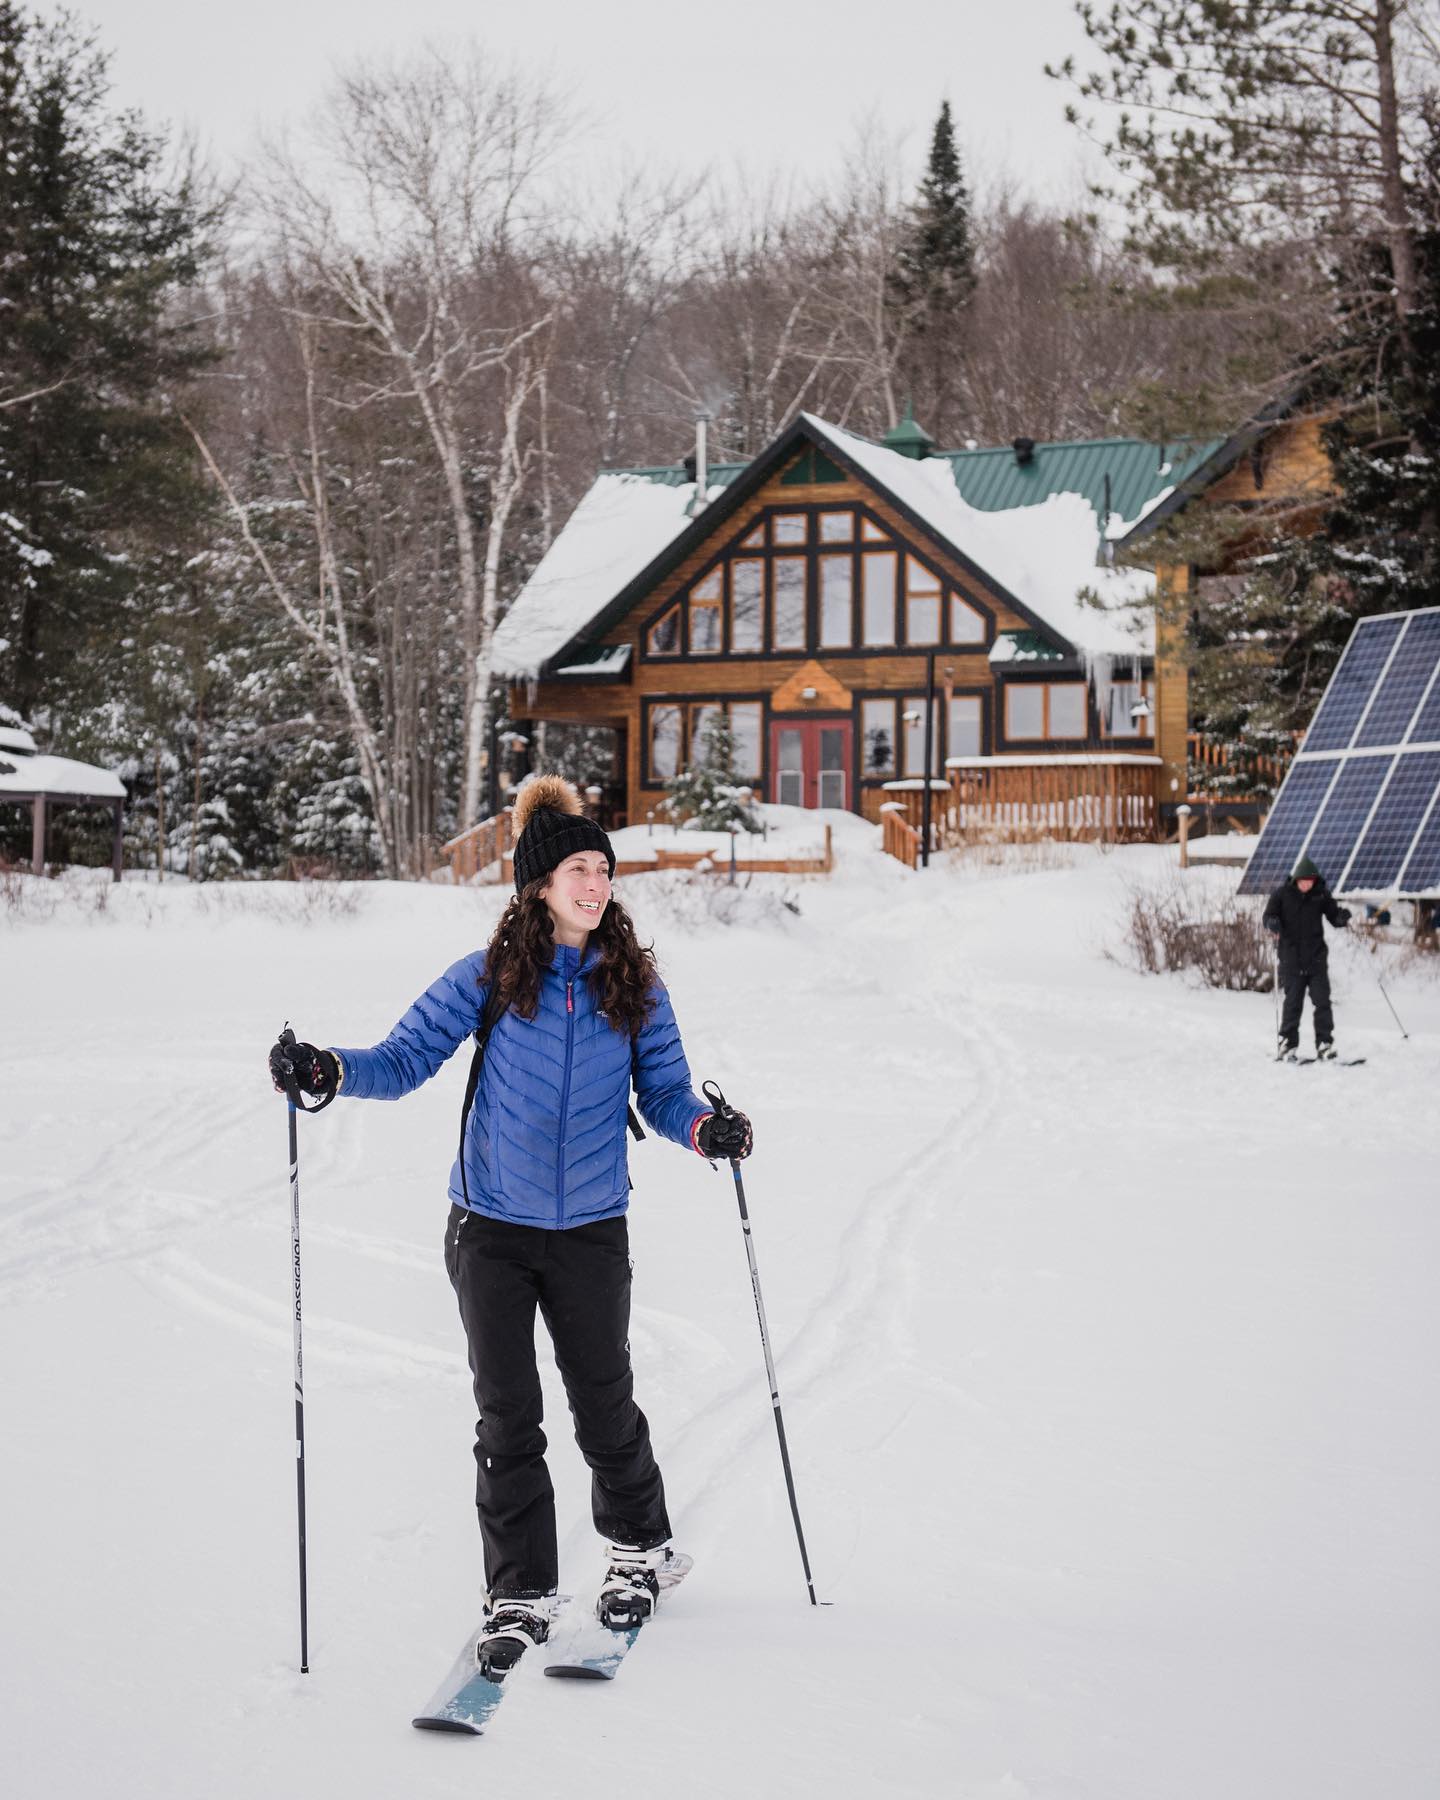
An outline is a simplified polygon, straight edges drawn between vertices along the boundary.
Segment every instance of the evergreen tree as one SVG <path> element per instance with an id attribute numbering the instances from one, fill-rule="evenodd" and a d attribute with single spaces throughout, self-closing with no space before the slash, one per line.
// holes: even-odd
<path id="1" fill-rule="evenodd" d="M 918 390 L 922 410 L 932 430 L 952 434 L 960 422 L 949 416 L 959 387 L 957 361 L 964 342 L 964 316 L 976 289 L 975 250 L 969 203 L 948 100 L 943 102 L 933 130 L 927 168 L 914 203 L 910 206 L 905 230 L 888 283 L 890 301 L 909 348 L 902 355 L 902 369 Z"/>
<path id="2" fill-rule="evenodd" d="M 1367 371 L 1367 380 L 1312 395 L 1338 413 L 1324 431 L 1337 491 L 1313 533 L 1275 532 L 1243 545 L 1244 571 L 1225 583 L 1211 585 L 1210 598 L 1195 612 L 1192 629 L 1196 652 L 1193 700 L 1209 731 L 1237 746 L 1285 751 L 1308 724 L 1356 621 L 1369 615 L 1437 604 L 1440 599 L 1440 109 L 1427 108 L 1428 138 L 1407 198 L 1417 284 L 1405 342 L 1395 333 L 1388 308 L 1350 307 L 1327 349 L 1330 367 Z M 1383 290 L 1389 282 L 1389 246 L 1383 239 L 1371 243 L 1372 285 Z"/>
<path id="3" fill-rule="evenodd" d="M 70 747 L 89 749 L 84 719 L 133 683 L 134 606 L 175 574 L 210 506 L 189 445 L 165 401 L 210 357 L 197 326 L 177 314 L 176 298 L 198 278 L 210 220 L 187 181 L 166 183 L 164 141 L 130 115 L 109 111 L 106 59 L 70 18 L 42 24 L 9 0 L 0 0 L 0 566 L 0 690 L 43 729 L 63 721 Z"/>
<path id="4" fill-rule="evenodd" d="M 720 707 L 711 713 L 703 730 L 700 759 L 666 783 L 666 810 L 686 828 L 702 830 L 761 832 L 761 821 L 751 801 L 748 786 L 735 771 L 733 736 L 728 714 Z"/>

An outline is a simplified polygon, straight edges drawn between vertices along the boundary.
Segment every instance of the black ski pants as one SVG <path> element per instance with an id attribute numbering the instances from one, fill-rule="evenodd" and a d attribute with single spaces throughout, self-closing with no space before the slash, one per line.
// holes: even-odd
<path id="1" fill-rule="evenodd" d="M 1304 999 L 1308 989 L 1314 1012 L 1314 1026 L 1317 1045 L 1333 1039 L 1334 1025 L 1327 959 L 1305 969 L 1281 959 L 1279 974 L 1283 995 L 1280 1036 L 1289 1048 L 1298 1046 Z"/>
<path id="2" fill-rule="evenodd" d="M 647 1549 L 670 1537 L 662 1480 L 653 1455 L 647 1421 L 634 1401 L 628 1337 L 631 1285 L 627 1224 L 623 1216 L 565 1230 L 551 1230 L 506 1223 L 452 1205 L 445 1240 L 445 1260 L 464 1326 L 479 1418 L 476 1426 L 477 1504 L 490 1595 L 538 1595 L 557 1591 L 558 1563 L 554 1494 L 545 1459 L 541 1389 L 535 1351 L 535 1319 L 537 1307 L 550 1335 L 571 1411 L 577 1442 L 592 1473 L 592 1512 L 597 1531 L 612 1540 Z"/>

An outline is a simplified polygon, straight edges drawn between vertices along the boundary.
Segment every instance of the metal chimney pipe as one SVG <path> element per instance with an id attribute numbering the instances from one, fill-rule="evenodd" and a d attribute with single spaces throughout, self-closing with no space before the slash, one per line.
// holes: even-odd
<path id="1" fill-rule="evenodd" d="M 698 409 L 695 414 L 696 434 L 695 463 L 695 493 L 688 509 L 689 516 L 694 517 L 703 511 L 708 501 L 708 461 L 707 426 L 712 416 L 706 409 Z"/>

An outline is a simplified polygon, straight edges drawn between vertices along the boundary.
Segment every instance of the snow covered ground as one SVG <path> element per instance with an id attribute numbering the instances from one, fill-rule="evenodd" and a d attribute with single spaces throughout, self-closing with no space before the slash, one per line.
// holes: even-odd
<path id="1" fill-rule="evenodd" d="M 317 1800 L 528 1792 L 1049 1800 L 1429 1800 L 1440 1788 L 1440 1668 L 1437 1086 L 1440 980 L 1396 974 L 1403 1042 L 1359 951 L 1333 959 L 1341 1041 L 1370 1060 L 1351 1070 L 1272 1065 L 1272 1001 L 1140 977 L 1107 958 L 1128 882 L 1158 872 L 1172 851 L 1051 851 L 913 876 L 879 854 L 874 830 L 840 815 L 831 880 L 757 879 L 723 924 L 682 877 L 634 877 L 623 895 L 656 941 L 698 1077 L 714 1076 L 758 1127 L 746 1181 L 820 1610 L 809 1608 L 786 1504 L 731 1181 L 653 1140 L 633 1151 L 636 1369 L 693 1575 L 611 1685 L 554 1684 L 523 1667 L 485 1740 L 415 1734 L 407 1724 L 478 1617 L 480 1587 L 464 1345 L 439 1256 L 463 1059 L 402 1105 L 340 1103 L 302 1128 L 312 1674 L 298 1675 L 284 1109 L 264 1077 L 264 1052 L 284 1019 L 318 1041 L 373 1042 L 440 968 L 485 938 L 502 896 L 434 887 L 210 888 L 33 889 L 51 917 L 0 916 L 0 1360 L 1 1364 L 0 1783 L 12 1800 Z M 549 1407 L 567 1583 L 582 1591 L 599 1577 L 584 1474 L 554 1382 Z"/>

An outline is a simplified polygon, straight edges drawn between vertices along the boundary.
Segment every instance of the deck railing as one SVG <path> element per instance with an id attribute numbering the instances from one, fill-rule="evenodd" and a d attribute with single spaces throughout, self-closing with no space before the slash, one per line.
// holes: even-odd
<path id="1" fill-rule="evenodd" d="M 976 837 L 1124 843 L 1155 841 L 1158 827 L 1157 791 L 1159 758 L 1079 757 L 976 759 L 948 764 L 949 792 L 942 800 L 941 840 L 953 843 Z"/>
<path id="2" fill-rule="evenodd" d="M 883 850 L 912 870 L 918 867 L 921 843 L 921 831 L 907 820 L 905 803 L 891 802 L 881 807 L 882 842 Z"/>
<path id="3" fill-rule="evenodd" d="M 450 862 L 452 881 L 459 883 L 478 879 L 497 882 L 503 879 L 503 859 L 513 847 L 512 810 L 507 808 L 498 814 L 479 822 L 443 845 L 440 849 Z"/>

